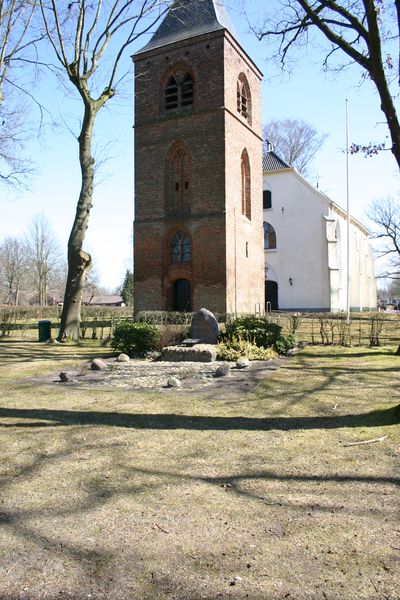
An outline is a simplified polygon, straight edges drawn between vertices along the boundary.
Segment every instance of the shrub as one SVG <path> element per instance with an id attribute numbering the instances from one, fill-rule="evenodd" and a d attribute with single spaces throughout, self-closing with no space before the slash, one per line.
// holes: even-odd
<path id="1" fill-rule="evenodd" d="M 278 354 L 283 355 L 287 353 L 291 349 L 295 347 L 297 343 L 297 340 L 295 335 L 291 333 L 279 336 L 274 343 L 273 348 Z"/>
<path id="2" fill-rule="evenodd" d="M 159 345 L 160 349 L 169 346 L 180 344 L 184 339 L 189 337 L 189 331 L 186 325 L 159 325 L 158 328 L 160 335 Z"/>
<path id="3" fill-rule="evenodd" d="M 145 323 L 137 323 L 130 321 L 121 321 L 115 326 L 111 345 L 113 348 L 130 356 L 144 356 L 148 353 L 157 349 L 159 342 L 160 334 L 157 328 L 153 325 Z"/>
<path id="4" fill-rule="evenodd" d="M 227 324 L 225 332 L 221 333 L 219 338 L 221 343 L 225 344 L 227 348 L 223 347 L 225 352 L 236 349 L 235 344 L 246 342 L 249 344 L 248 348 L 254 347 L 263 350 L 272 348 L 277 354 L 286 354 L 288 350 L 295 346 L 297 341 L 295 336 L 292 332 L 285 336 L 282 332 L 282 327 L 275 323 L 270 322 L 264 318 L 250 316 L 246 317 L 240 317 Z M 260 352 L 260 356 L 252 358 L 247 355 L 250 360 L 264 359 Z M 249 350 L 254 355 L 255 351 Z"/>
<path id="5" fill-rule="evenodd" d="M 226 324 L 226 328 L 224 333 L 220 334 L 220 341 L 228 341 L 238 339 L 248 341 L 259 347 L 267 348 L 272 347 L 277 340 L 281 337 L 281 333 L 282 327 L 275 323 L 270 322 L 263 318 L 251 316 L 237 318 Z"/>
<path id="6" fill-rule="evenodd" d="M 265 348 L 259 347 L 250 342 L 245 340 L 238 339 L 219 343 L 217 344 L 217 360 L 235 361 L 244 356 L 251 360 L 269 360 L 276 356 L 275 352 L 270 348 Z"/>
<path id="7" fill-rule="evenodd" d="M 190 325 L 193 313 L 176 312 L 160 311 L 139 311 L 136 316 L 136 321 L 138 322 L 149 323 L 155 325 L 165 325 L 170 324 L 177 325 L 181 324 L 186 325 Z"/>

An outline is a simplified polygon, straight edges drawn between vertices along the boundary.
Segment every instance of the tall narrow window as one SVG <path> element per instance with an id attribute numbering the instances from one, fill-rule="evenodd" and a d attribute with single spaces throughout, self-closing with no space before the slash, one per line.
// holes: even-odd
<path id="1" fill-rule="evenodd" d="M 174 77 L 170 77 L 165 88 L 165 110 L 176 109 L 178 106 L 178 86 L 177 82 Z"/>
<path id="2" fill-rule="evenodd" d="M 168 213 L 190 212 L 191 199 L 191 163 L 189 155 L 184 148 L 180 148 L 173 154 L 168 166 L 168 177 L 169 181 L 167 185 L 167 203 L 166 208 Z"/>
<path id="3" fill-rule="evenodd" d="M 251 219 L 251 193 L 250 170 L 250 166 L 248 154 L 246 149 L 242 151 L 241 162 L 241 204 L 242 214 L 246 216 L 249 219 Z"/>
<path id="4" fill-rule="evenodd" d="M 274 228 L 270 223 L 266 222 L 265 221 L 263 225 L 264 229 L 264 248 L 265 250 L 276 249 L 276 233 Z"/>
<path id="5" fill-rule="evenodd" d="M 173 263 L 186 263 L 191 261 L 191 242 L 189 236 L 185 232 L 178 230 L 174 235 L 172 239 L 171 248 L 172 254 L 171 258 Z"/>
<path id="6" fill-rule="evenodd" d="M 237 81 L 237 112 L 248 121 L 251 126 L 251 99 L 250 88 L 246 76 L 241 72 Z"/>
<path id="7" fill-rule="evenodd" d="M 181 82 L 180 89 L 180 96 L 181 106 L 187 106 L 193 104 L 193 82 L 192 77 L 187 73 L 183 78 Z"/>
<path id="8" fill-rule="evenodd" d="M 272 195 L 270 190 L 263 190 L 263 209 L 270 209 L 272 206 Z"/>

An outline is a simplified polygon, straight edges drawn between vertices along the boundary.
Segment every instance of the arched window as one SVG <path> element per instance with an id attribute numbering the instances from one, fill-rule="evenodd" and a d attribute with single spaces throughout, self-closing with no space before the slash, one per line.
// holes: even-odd
<path id="1" fill-rule="evenodd" d="M 189 106 L 193 104 L 193 81 L 192 76 L 188 73 L 179 71 L 168 79 L 164 92 L 164 106 L 166 111 L 177 109 Z"/>
<path id="2" fill-rule="evenodd" d="M 173 235 L 171 243 L 171 255 L 172 263 L 178 264 L 181 263 L 186 263 L 190 262 L 192 258 L 191 247 L 191 241 L 188 235 L 184 231 L 179 230 Z"/>
<path id="3" fill-rule="evenodd" d="M 178 86 L 177 82 L 174 77 L 170 77 L 165 88 L 165 110 L 176 109 L 178 106 Z"/>
<path id="4" fill-rule="evenodd" d="M 170 156 L 167 164 L 166 207 L 166 212 L 170 214 L 189 212 L 191 204 L 191 160 L 189 155 L 184 147 L 179 147 Z"/>
<path id="5" fill-rule="evenodd" d="M 265 250 L 276 249 L 276 235 L 274 227 L 269 223 L 265 221 L 263 225 L 264 229 L 264 248 Z"/>
<path id="6" fill-rule="evenodd" d="M 237 112 L 243 117 L 251 124 L 251 99 L 250 88 L 246 76 L 241 72 L 237 81 Z"/>
<path id="7" fill-rule="evenodd" d="M 180 96 L 181 106 L 187 106 L 193 104 L 193 82 L 192 78 L 190 74 L 185 74 L 181 82 L 180 89 Z"/>
<path id="8" fill-rule="evenodd" d="M 250 221 L 251 217 L 251 192 L 250 169 L 250 164 L 248 154 L 246 149 L 242 151 L 241 162 L 241 202 L 242 214 L 246 216 Z"/>

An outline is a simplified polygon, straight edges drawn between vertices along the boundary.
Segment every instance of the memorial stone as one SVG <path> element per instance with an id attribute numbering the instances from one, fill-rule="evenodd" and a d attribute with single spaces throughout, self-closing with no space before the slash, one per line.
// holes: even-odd
<path id="1" fill-rule="evenodd" d="M 219 330 L 217 319 L 211 312 L 204 308 L 202 308 L 193 315 L 190 330 L 190 338 L 199 339 L 200 343 L 211 344 L 216 344 L 218 336 Z"/>

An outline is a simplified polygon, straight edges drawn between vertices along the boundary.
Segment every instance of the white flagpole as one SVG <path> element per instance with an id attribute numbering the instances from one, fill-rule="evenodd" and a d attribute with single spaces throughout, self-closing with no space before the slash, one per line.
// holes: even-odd
<path id="1" fill-rule="evenodd" d="M 349 182 L 349 133 L 348 110 L 348 99 L 345 100 L 346 114 L 346 190 L 347 212 L 347 273 L 346 298 L 347 324 L 351 323 L 350 322 L 350 205 Z"/>

